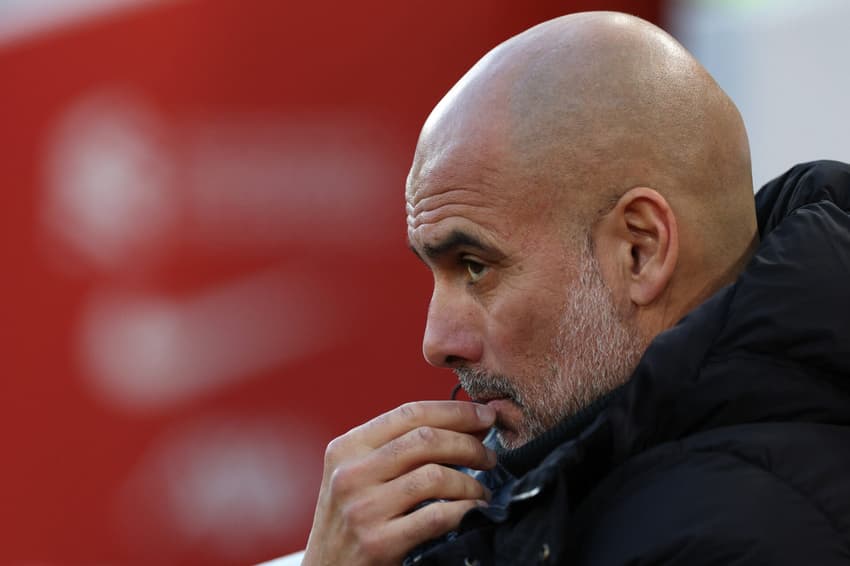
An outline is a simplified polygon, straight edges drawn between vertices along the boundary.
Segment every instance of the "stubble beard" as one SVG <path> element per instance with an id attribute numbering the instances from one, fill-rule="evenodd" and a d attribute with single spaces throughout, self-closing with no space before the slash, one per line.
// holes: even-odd
<path id="1" fill-rule="evenodd" d="M 544 362 L 549 369 L 548 375 L 520 379 L 471 368 L 456 368 L 456 373 L 464 390 L 473 398 L 505 397 L 511 400 L 521 409 L 522 421 L 514 430 L 508 431 L 496 423 L 500 443 L 507 449 L 518 448 L 623 384 L 630 376 L 642 355 L 645 345 L 639 334 L 618 315 L 612 294 L 602 279 L 598 263 L 587 241 L 580 252 L 578 276 L 568 289 L 559 328 Z"/>

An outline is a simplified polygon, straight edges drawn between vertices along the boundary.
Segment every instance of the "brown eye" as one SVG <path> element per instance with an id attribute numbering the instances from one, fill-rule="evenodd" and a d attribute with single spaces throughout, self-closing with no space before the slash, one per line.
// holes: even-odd
<path id="1" fill-rule="evenodd" d="M 483 264 L 470 260 L 464 260 L 469 278 L 470 282 L 477 282 L 485 273 L 487 268 Z"/>

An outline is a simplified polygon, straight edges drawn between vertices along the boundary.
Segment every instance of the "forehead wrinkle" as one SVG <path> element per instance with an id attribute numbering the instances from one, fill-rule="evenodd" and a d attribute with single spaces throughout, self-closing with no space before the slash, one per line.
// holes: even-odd
<path id="1" fill-rule="evenodd" d="M 414 197 L 413 208 L 413 214 L 415 215 L 431 211 L 451 203 L 464 204 L 468 204 L 474 206 L 480 206 L 487 203 L 488 199 L 481 191 L 467 187 L 450 187 L 445 189 L 425 194 L 418 198 Z"/>
<path id="2" fill-rule="evenodd" d="M 475 187 L 462 187 L 450 186 L 427 194 L 420 190 L 419 195 L 425 194 L 415 204 L 407 203 L 407 225 L 411 229 L 435 224 L 447 218 L 456 217 L 467 220 L 501 236 L 494 226 L 488 220 L 493 217 L 504 213 L 503 198 L 497 198 L 495 189 L 490 188 L 486 192 L 482 189 Z"/>
<path id="3" fill-rule="evenodd" d="M 414 229 L 424 226 L 434 225 L 445 219 L 455 217 L 461 218 L 472 222 L 488 229 L 488 223 L 484 219 L 480 218 L 473 219 L 469 218 L 470 214 L 481 208 L 474 205 L 454 203 L 450 203 L 424 212 L 422 212 L 414 216 L 408 215 L 407 223 L 410 228 Z"/>

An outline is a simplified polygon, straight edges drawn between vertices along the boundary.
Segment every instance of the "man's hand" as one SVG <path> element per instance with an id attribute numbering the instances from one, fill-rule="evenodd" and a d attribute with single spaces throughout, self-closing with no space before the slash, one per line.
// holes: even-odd
<path id="1" fill-rule="evenodd" d="M 441 464 L 459 465 L 476 469 L 490 469 L 496 464 L 496 454 L 481 443 L 480 437 L 495 421 L 495 410 L 484 405 L 458 401 L 430 401 L 405 404 L 366 423 L 333 440 L 326 449 L 323 478 L 312 528 L 303 562 L 303 566 L 399 564 L 407 553 L 419 544 L 456 528 L 465 512 L 491 497 L 486 488 L 470 476 Z M 448 499 L 411 511 L 417 504 L 430 499 Z"/>

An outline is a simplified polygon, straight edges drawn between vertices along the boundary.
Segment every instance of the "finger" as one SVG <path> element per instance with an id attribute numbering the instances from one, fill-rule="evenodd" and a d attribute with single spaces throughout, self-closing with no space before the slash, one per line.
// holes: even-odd
<path id="1" fill-rule="evenodd" d="M 405 546 L 407 552 L 424 542 L 440 536 L 458 527 L 463 516 L 470 510 L 485 503 L 480 501 L 466 500 L 436 502 L 425 506 L 413 512 L 390 521 L 383 530 L 382 535 L 389 544 L 396 547 Z"/>
<path id="2" fill-rule="evenodd" d="M 425 426 L 462 432 L 474 432 L 485 431 L 493 425 L 496 415 L 494 409 L 486 405 L 462 401 L 421 401 L 404 404 L 393 410 L 383 414 L 351 431 L 351 435 L 357 442 L 373 448 L 377 448 L 414 429 Z"/>
<path id="3" fill-rule="evenodd" d="M 395 515 L 400 514 L 429 499 L 463 500 L 482 500 L 489 501 L 491 497 L 490 491 L 481 483 L 469 475 L 442 465 L 431 463 L 418 468 L 385 484 L 382 488 L 381 496 L 388 501 L 392 501 L 398 511 Z"/>
<path id="4" fill-rule="evenodd" d="M 406 433 L 369 454 L 364 458 L 363 465 L 372 470 L 373 477 L 383 480 L 391 480 L 427 463 L 436 463 L 463 466 L 475 469 L 489 469 L 495 466 L 497 458 L 493 450 L 484 446 L 478 439 L 469 434 L 423 426 Z"/>
<path id="5" fill-rule="evenodd" d="M 478 500 L 489 501 L 491 494 L 487 488 L 469 475 L 438 464 L 427 464 L 387 483 L 363 487 L 341 507 L 346 524 L 355 525 L 377 524 L 405 514 L 423 501 L 436 499 L 453 500 Z"/>

